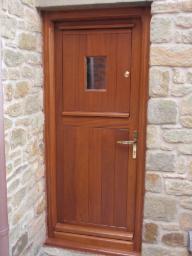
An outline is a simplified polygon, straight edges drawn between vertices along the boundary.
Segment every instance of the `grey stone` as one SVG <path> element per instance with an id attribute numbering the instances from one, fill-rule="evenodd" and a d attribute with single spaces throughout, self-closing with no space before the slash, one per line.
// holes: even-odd
<path id="1" fill-rule="evenodd" d="M 186 180 L 176 179 L 166 179 L 166 183 L 165 183 L 167 195 L 168 194 L 179 196 L 189 195 L 189 197 L 192 193 L 192 182 Z"/>
<path id="2" fill-rule="evenodd" d="M 29 96 L 26 98 L 25 105 L 25 112 L 26 114 L 30 114 L 35 113 L 41 110 L 41 106 L 40 97 L 37 95 L 32 95 L 34 96 Z"/>
<path id="3" fill-rule="evenodd" d="M 17 22 L 16 19 L 9 17 L 5 16 L 1 16 L 0 20 L 0 24 L 2 24 L 1 29 L 1 36 L 6 37 L 4 38 L 14 39 L 14 38 L 16 34 L 16 26 Z"/>
<path id="4" fill-rule="evenodd" d="M 15 256 L 20 256 L 22 252 L 25 248 L 27 246 L 28 240 L 28 234 L 26 233 L 24 233 L 18 240 L 14 246 L 13 245 L 12 251 L 12 255 Z"/>
<path id="5" fill-rule="evenodd" d="M 156 245 L 144 245 L 142 251 L 142 256 L 189 256 L 188 253 L 187 249 L 177 249 L 179 248 L 170 249 L 162 247 L 162 245 L 154 246 Z"/>
<path id="6" fill-rule="evenodd" d="M 151 195 L 147 194 L 145 198 L 145 208 L 144 212 L 145 218 L 155 220 L 170 221 L 174 219 L 177 213 L 176 206 L 176 200 L 172 198 L 167 197 L 162 195 Z"/>
<path id="7" fill-rule="evenodd" d="M 178 16 L 177 17 L 175 20 L 175 22 L 178 27 L 185 28 L 192 28 L 192 18 L 191 14 L 186 14 L 184 15 L 182 14 Z"/>
<path id="8" fill-rule="evenodd" d="M 181 105 L 181 114 L 184 115 L 191 114 L 192 116 L 192 95 L 190 95 L 188 96 L 182 100 Z"/>
<path id="9" fill-rule="evenodd" d="M 172 172 L 175 170 L 175 156 L 173 153 L 169 152 L 161 151 L 163 152 L 158 152 L 148 151 L 147 153 L 146 166 L 147 170 L 154 171 Z"/>
<path id="10" fill-rule="evenodd" d="M 153 16 L 151 22 L 151 42 L 156 43 L 163 43 L 170 42 L 172 38 L 172 19 L 168 17 L 157 16 Z M 166 34 L 165 32 L 166 30 Z"/>
<path id="11" fill-rule="evenodd" d="M 8 3 L 8 9 L 9 13 L 17 16 L 22 16 L 23 14 L 24 9 L 23 6 L 20 1 L 16 0 L 9 0 Z"/>
<path id="12" fill-rule="evenodd" d="M 179 145 L 179 152 L 187 155 L 192 155 L 192 144 L 182 144 L 184 145 Z"/>
<path id="13" fill-rule="evenodd" d="M 9 67 L 16 67 L 22 64 L 24 60 L 23 56 L 20 52 L 11 50 L 9 49 L 5 49 L 3 52 L 5 64 Z"/>
<path id="14" fill-rule="evenodd" d="M 150 96 L 166 96 L 168 93 L 168 86 L 170 78 L 170 75 L 168 70 L 167 69 L 151 68 L 150 71 L 150 77 L 149 84 L 150 92 Z"/>
<path id="15" fill-rule="evenodd" d="M 172 124 L 176 123 L 177 115 L 177 105 L 173 100 L 161 99 L 150 99 L 149 103 L 148 104 L 148 120 L 150 124 Z"/>
<path id="16" fill-rule="evenodd" d="M 169 130 L 164 130 L 163 135 L 163 137 L 166 142 L 173 143 L 188 143 L 192 142 L 192 130 L 186 129 L 167 129 Z"/>
<path id="17" fill-rule="evenodd" d="M 12 148 L 16 148 L 17 146 L 21 146 L 25 144 L 26 142 L 26 131 L 24 129 L 20 128 L 17 128 L 13 130 L 12 133 L 11 138 L 11 142 Z"/>

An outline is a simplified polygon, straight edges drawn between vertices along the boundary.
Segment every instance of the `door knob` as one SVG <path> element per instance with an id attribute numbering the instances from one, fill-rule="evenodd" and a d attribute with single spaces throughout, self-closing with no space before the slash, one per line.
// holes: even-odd
<path id="1" fill-rule="evenodd" d="M 124 77 L 127 78 L 128 78 L 130 73 L 127 69 L 124 73 Z"/>
<path id="2" fill-rule="evenodd" d="M 138 132 L 136 131 L 134 131 L 133 136 L 133 140 L 123 140 L 117 141 L 117 144 L 126 145 L 133 145 L 132 154 L 132 158 L 135 159 L 136 159 L 137 151 L 137 146 Z"/>

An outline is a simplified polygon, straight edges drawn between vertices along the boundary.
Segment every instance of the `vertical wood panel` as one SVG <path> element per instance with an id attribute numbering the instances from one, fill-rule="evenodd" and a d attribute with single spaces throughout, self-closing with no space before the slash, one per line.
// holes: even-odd
<path id="1" fill-rule="evenodd" d="M 88 189 L 88 179 L 89 157 L 89 128 L 83 127 L 78 127 L 76 133 L 76 148 L 74 160 L 75 162 L 75 169 L 76 191 L 76 220 L 79 222 L 87 222 L 88 220 Z"/>
<path id="2" fill-rule="evenodd" d="M 63 48 L 63 79 L 62 83 L 63 89 L 62 95 L 63 93 L 63 109 L 64 111 L 68 111 L 77 110 L 77 94 L 76 96 L 77 86 L 78 63 L 79 51 L 79 36 L 80 35 L 76 34 L 63 33 L 63 34 L 62 49 L 58 49 L 62 52 Z"/>
<path id="3" fill-rule="evenodd" d="M 60 205 L 61 210 L 62 208 L 63 213 L 63 217 L 65 221 L 75 221 L 76 217 L 76 204 L 75 185 L 76 187 L 75 178 L 75 167 L 74 154 L 76 146 L 76 131 L 75 127 L 65 126 L 63 130 L 64 137 L 63 142 L 63 150 L 62 155 L 63 163 L 62 167 L 63 173 L 63 187 L 60 188 L 60 193 L 59 193 L 62 198 L 62 205 Z"/>
<path id="4" fill-rule="evenodd" d="M 117 57 L 116 61 L 117 69 L 117 77 L 116 96 L 116 111 L 118 112 L 122 112 L 129 113 L 130 99 L 130 89 L 131 83 L 130 85 L 131 69 L 131 31 L 126 30 L 128 31 L 124 32 L 121 33 L 117 34 L 116 33 L 117 39 L 117 48 L 116 53 Z M 124 74 L 127 70 L 130 73 L 128 78 L 125 78 Z"/>
<path id="5" fill-rule="evenodd" d="M 122 227 L 126 227 L 127 225 L 127 198 L 128 182 L 127 180 L 128 176 L 128 172 L 131 170 L 128 170 L 128 145 L 121 145 L 116 143 L 115 160 L 115 177 L 114 198 L 114 226 Z M 117 130 L 116 133 L 116 141 L 121 140 L 127 140 L 128 138 L 128 129 L 123 129 L 125 130 Z"/>
<path id="6" fill-rule="evenodd" d="M 91 131 L 90 136 L 89 157 L 89 222 L 92 223 L 101 223 L 101 133 L 102 129 L 98 128 L 92 128 Z"/>
<path id="7" fill-rule="evenodd" d="M 113 129 L 104 129 L 102 133 L 102 148 L 101 153 L 102 151 L 102 164 L 101 168 L 102 176 L 102 215 L 101 220 L 102 224 L 109 225 L 113 225 L 113 221 L 114 215 L 113 216 L 114 201 L 114 173 L 115 165 L 114 167 L 115 160 L 115 156 L 114 137 L 114 133 Z"/>

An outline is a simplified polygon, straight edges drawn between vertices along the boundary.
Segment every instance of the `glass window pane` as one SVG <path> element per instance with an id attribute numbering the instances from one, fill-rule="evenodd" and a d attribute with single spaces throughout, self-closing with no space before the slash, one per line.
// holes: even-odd
<path id="1" fill-rule="evenodd" d="M 105 89 L 106 87 L 105 78 L 106 74 L 106 57 L 102 56 L 96 56 L 92 57 L 86 57 L 87 75 L 87 89 Z"/>

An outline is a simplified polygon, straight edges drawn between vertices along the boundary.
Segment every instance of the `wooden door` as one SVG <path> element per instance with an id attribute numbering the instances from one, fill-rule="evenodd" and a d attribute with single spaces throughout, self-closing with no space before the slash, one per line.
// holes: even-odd
<path id="1" fill-rule="evenodd" d="M 52 237 L 57 237 L 57 244 L 61 246 L 114 254 L 118 253 L 127 255 L 131 251 L 136 251 L 136 237 L 138 221 L 137 211 L 138 207 L 138 195 L 140 183 L 138 175 L 138 167 L 143 153 L 139 148 L 139 118 L 141 97 L 140 93 L 141 80 L 142 32 L 141 19 L 133 18 L 118 20 L 85 21 L 73 22 L 60 21 L 55 24 L 54 40 L 55 72 L 55 145 L 55 169 L 53 174 L 55 183 L 51 185 L 51 196 L 55 198 L 51 208 L 52 219 L 50 224 Z"/>

